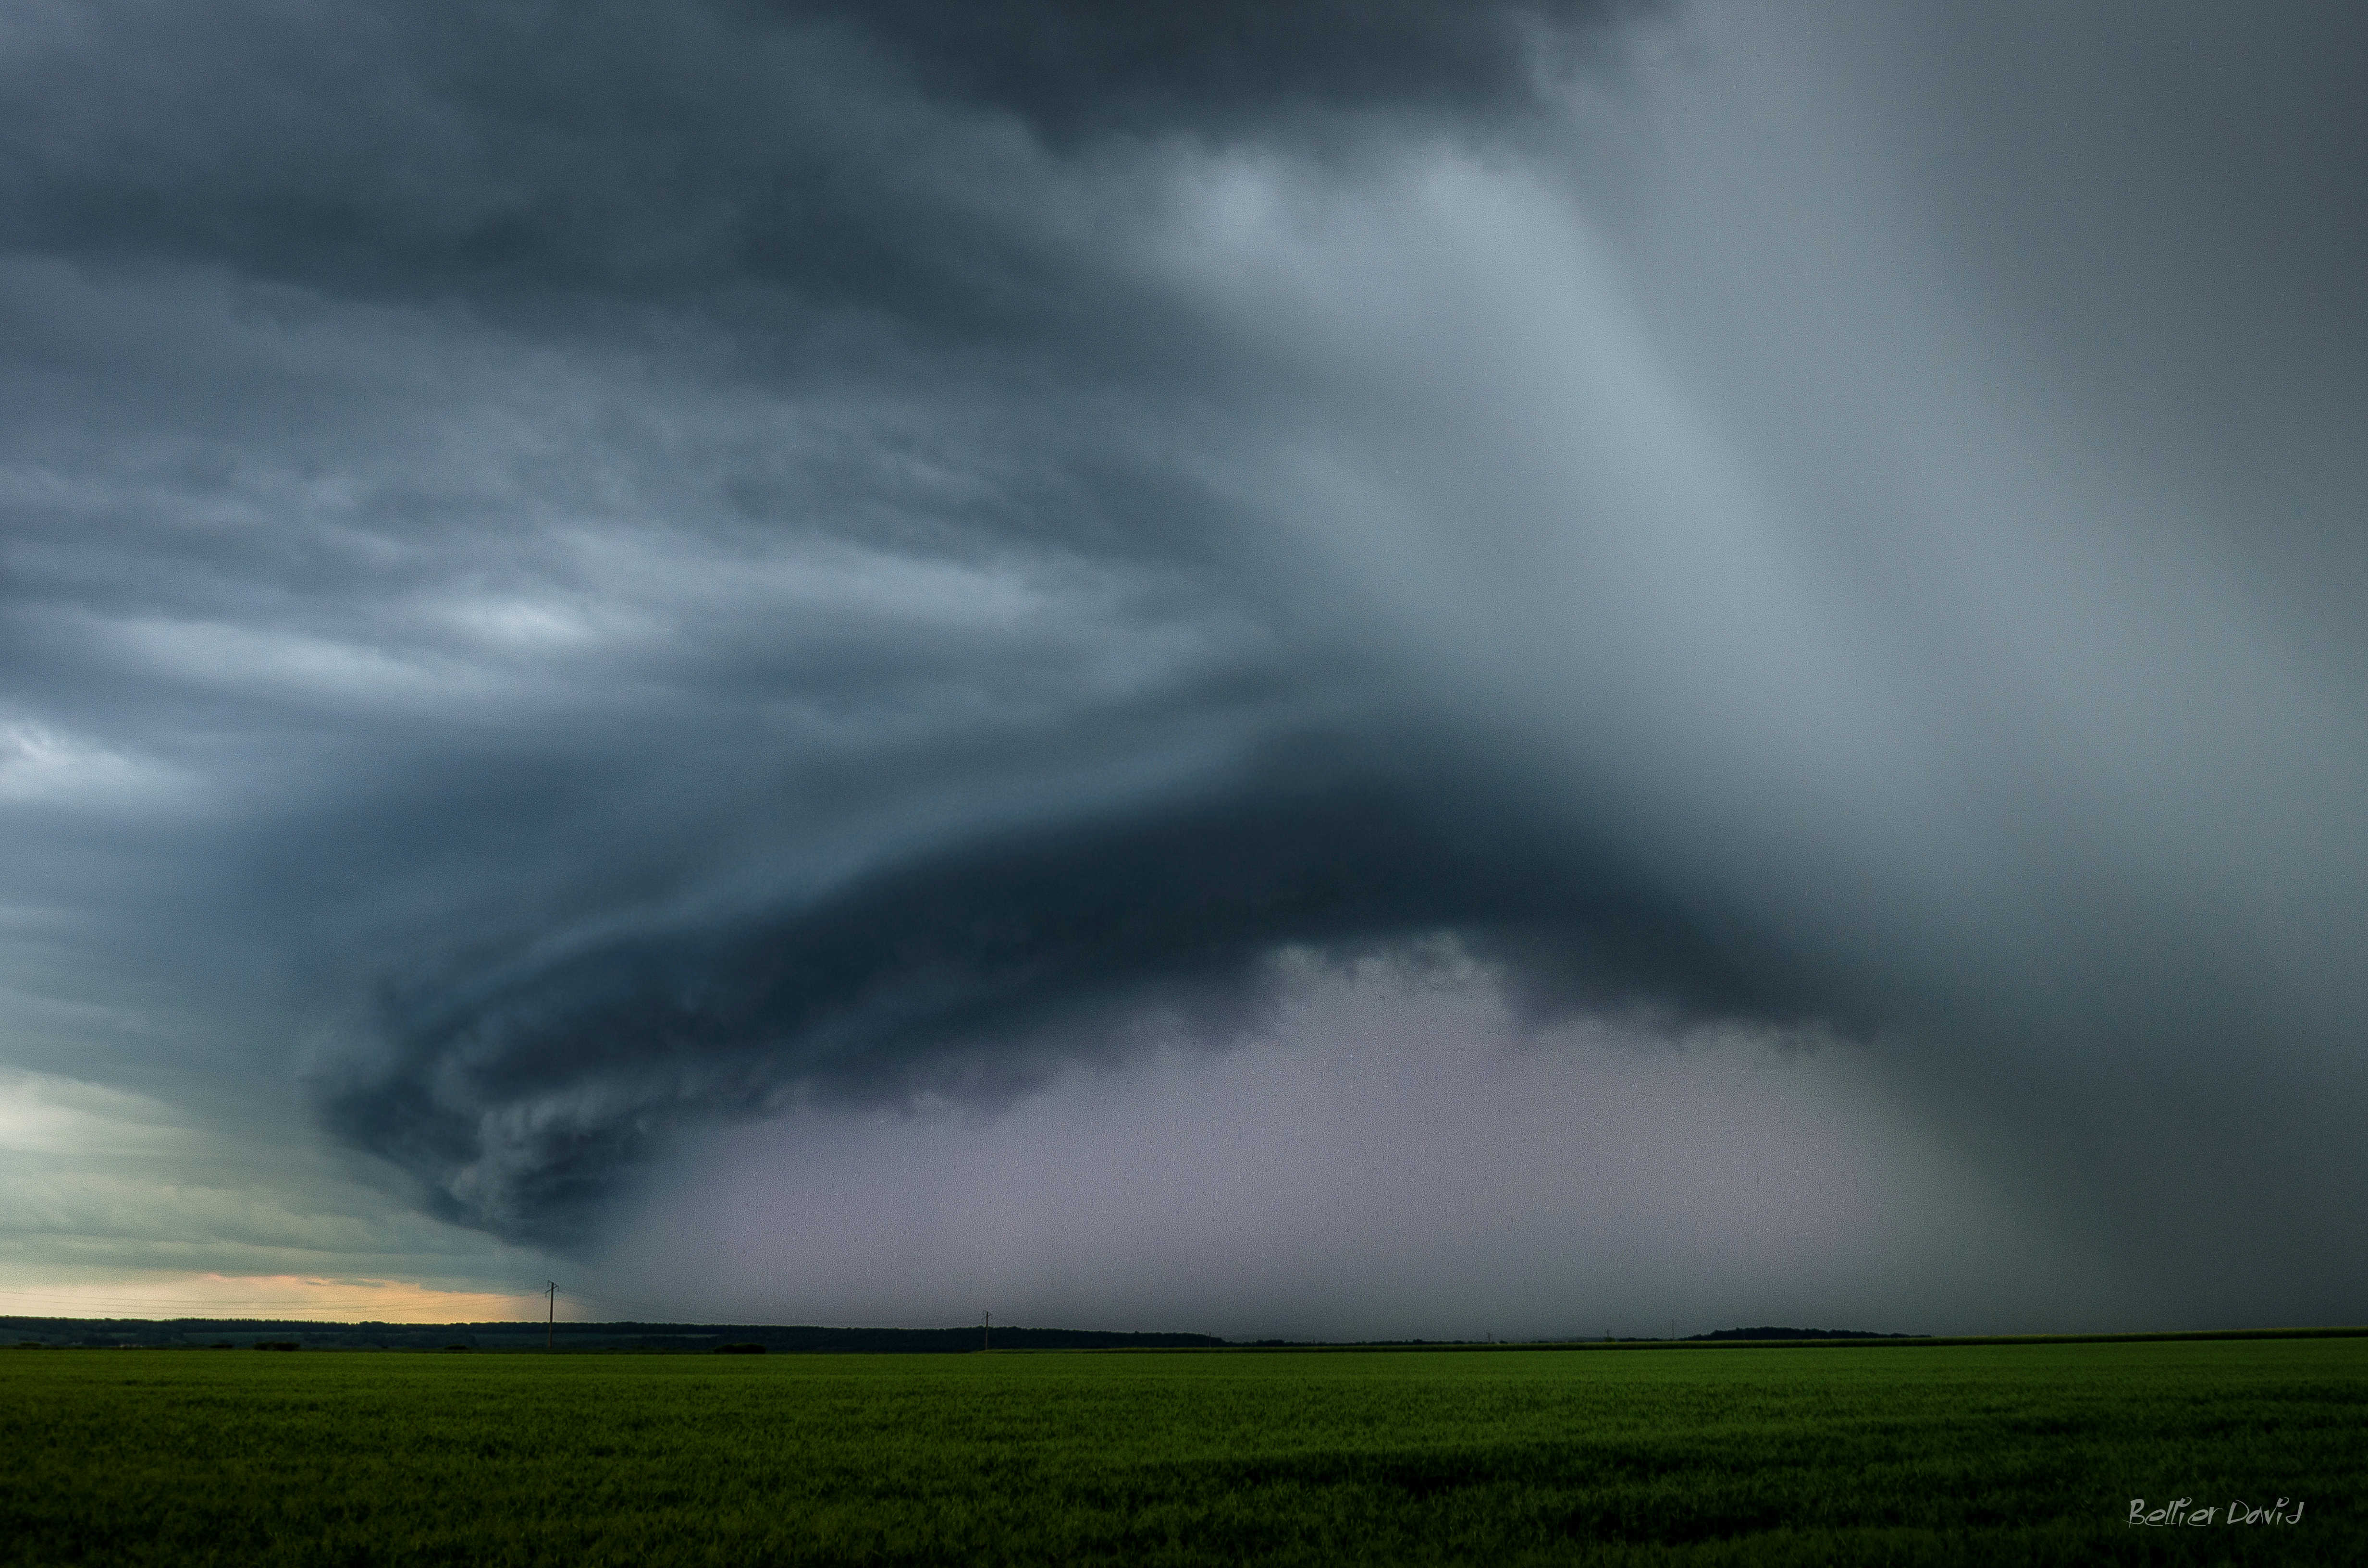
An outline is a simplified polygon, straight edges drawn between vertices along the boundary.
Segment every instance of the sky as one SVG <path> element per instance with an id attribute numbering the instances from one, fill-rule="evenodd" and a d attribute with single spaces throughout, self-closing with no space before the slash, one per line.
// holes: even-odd
<path id="1" fill-rule="evenodd" d="M 2342 4 L 1536 0 L 987 6 L 940 0 L 28 0 L 0 25 L 0 1312 L 456 1320 L 565 1315 L 894 1324 L 977 1321 L 1298 1337 L 1660 1335 L 1769 1323 L 1947 1334 L 2358 1322 L 2368 1102 L 2368 282 L 2362 13 Z"/>

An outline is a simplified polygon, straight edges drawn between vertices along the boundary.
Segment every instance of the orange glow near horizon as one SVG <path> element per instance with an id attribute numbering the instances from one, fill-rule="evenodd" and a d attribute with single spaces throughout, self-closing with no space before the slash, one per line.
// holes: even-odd
<path id="1" fill-rule="evenodd" d="M 360 1277 L 226 1276 L 216 1272 L 133 1275 L 103 1281 L 59 1282 L 35 1289 L 0 1289 L 0 1314 L 38 1317 L 143 1318 L 243 1318 L 420 1324 L 541 1320 L 549 1310 L 541 1292 L 517 1295 L 438 1290 L 409 1281 Z"/>

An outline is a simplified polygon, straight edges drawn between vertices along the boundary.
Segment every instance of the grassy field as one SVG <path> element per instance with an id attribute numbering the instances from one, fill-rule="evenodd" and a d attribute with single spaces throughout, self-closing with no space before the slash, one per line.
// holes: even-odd
<path id="1" fill-rule="evenodd" d="M 0 1351 L 0 1562 L 286 1564 L 1555 1562 L 1688 1563 L 2368 1562 L 2368 1339 L 1991 1346 L 1592 1351 L 1012 1353 L 962 1357 L 478 1356 L 368 1352 Z M 2133 1499 L 2304 1504 L 2300 1523 L 2143 1528 L 2127 1521 Z"/>

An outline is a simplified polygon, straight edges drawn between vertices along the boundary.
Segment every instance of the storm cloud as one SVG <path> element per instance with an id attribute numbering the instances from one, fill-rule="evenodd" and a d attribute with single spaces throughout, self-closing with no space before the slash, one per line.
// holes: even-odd
<path id="1" fill-rule="evenodd" d="M 0 29 L 0 660 L 15 1065 L 238 1105 L 287 1092 L 435 1215 L 519 1242 L 596 1250 L 624 1199 L 715 1128 L 937 1100 L 1012 1106 L 1079 1064 L 1259 1044 L 1316 980 L 1372 961 L 1498 994 L 1522 1029 L 1600 1020 L 1672 1050 L 1725 1030 L 1860 1050 L 2009 1188 L 2169 1301 L 2213 1244 L 2283 1289 L 2216 1311 L 2329 1312 L 2358 1271 L 2317 1244 L 2368 1209 L 2357 1153 L 2368 769 L 2362 238 L 2359 114 L 2332 67 L 2364 40 L 2341 12 L 1941 6 L 1908 17 L 1844 6 L 844 5 L 273 5 L 25 6 Z"/>

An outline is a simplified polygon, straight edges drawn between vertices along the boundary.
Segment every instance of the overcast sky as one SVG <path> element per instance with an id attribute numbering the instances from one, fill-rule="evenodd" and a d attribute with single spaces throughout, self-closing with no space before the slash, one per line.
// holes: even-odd
<path id="1" fill-rule="evenodd" d="M 572 1314 L 921 1324 L 975 1319 L 1265 1335 L 1662 1334 L 1770 1322 L 1940 1332 L 2351 1322 L 2368 1278 L 2368 211 L 2363 19 L 2350 5 L 1725 3 L 1099 4 L 33 0 L 0 18 L 0 1311 L 468 1318 L 518 1311 L 552 1278 Z"/>

